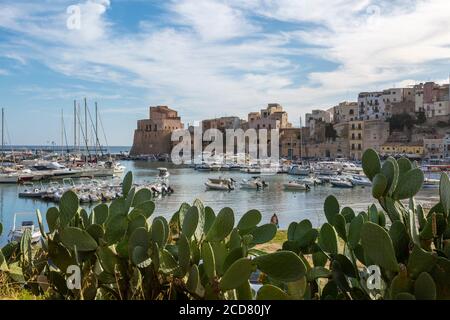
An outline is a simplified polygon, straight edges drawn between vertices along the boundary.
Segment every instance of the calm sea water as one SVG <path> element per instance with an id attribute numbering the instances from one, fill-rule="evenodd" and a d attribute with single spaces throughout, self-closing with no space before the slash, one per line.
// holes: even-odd
<path id="1" fill-rule="evenodd" d="M 158 172 L 157 168 L 163 166 L 167 167 L 171 175 L 169 181 L 175 192 L 170 196 L 156 199 L 156 210 L 153 216 L 162 216 L 169 218 L 177 211 L 182 202 L 192 203 L 196 198 L 200 199 L 208 206 L 212 207 L 216 213 L 223 207 L 231 207 L 238 218 L 251 209 L 257 209 L 261 211 L 264 223 L 268 223 L 275 212 L 278 216 L 281 228 L 287 228 L 290 222 L 297 221 L 307 218 L 316 226 L 325 221 L 323 210 L 324 199 L 331 194 L 335 195 L 342 206 L 351 206 L 355 211 L 364 210 L 373 202 L 370 188 L 357 187 L 352 189 L 339 189 L 328 186 L 314 186 L 310 192 L 288 192 L 283 190 L 283 183 L 287 182 L 294 177 L 283 174 L 263 177 L 269 183 L 269 187 L 262 191 L 250 190 L 237 190 L 229 192 L 215 191 L 207 191 L 204 184 L 209 177 L 217 177 L 222 176 L 231 177 L 238 181 L 252 176 L 247 174 L 238 172 L 198 172 L 188 168 L 179 168 L 166 163 L 155 163 L 140 161 L 123 161 L 123 165 L 133 172 L 136 182 L 153 181 Z M 21 199 L 17 197 L 22 187 L 14 185 L 0 185 L 0 220 L 4 226 L 4 231 L 0 240 L 0 244 L 5 243 L 9 231 L 12 227 L 14 213 L 21 212 L 29 212 L 34 219 L 35 209 L 40 209 L 45 220 L 45 211 L 55 204 L 29 199 Z M 422 203 L 438 201 L 438 189 L 428 189 L 420 192 L 417 198 Z"/>

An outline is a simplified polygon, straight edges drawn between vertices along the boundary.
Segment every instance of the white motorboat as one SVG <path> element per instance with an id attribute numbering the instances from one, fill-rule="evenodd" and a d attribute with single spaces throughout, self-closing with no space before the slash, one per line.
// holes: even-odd
<path id="1" fill-rule="evenodd" d="M 46 191 L 41 185 L 40 189 L 39 187 L 35 187 L 33 183 L 27 182 L 28 183 L 24 183 L 24 190 L 20 192 L 19 193 L 19 198 L 41 198 L 46 192 Z"/>
<path id="2" fill-rule="evenodd" d="M 288 173 L 292 175 L 308 176 L 312 171 L 310 166 L 303 166 L 293 165 L 290 169 Z"/>
<path id="3" fill-rule="evenodd" d="M 13 223 L 13 228 L 10 233 L 10 239 L 11 243 L 13 241 L 17 242 L 21 241 L 22 238 L 26 231 L 26 230 L 30 230 L 31 232 L 31 243 L 35 244 L 36 243 L 40 241 L 42 235 L 41 234 L 40 229 L 35 227 L 34 222 L 30 220 L 25 220 L 21 222 L 20 227 L 16 227 L 17 220 L 17 216 L 33 216 L 33 214 L 29 213 L 16 213 L 14 214 Z"/>
<path id="4" fill-rule="evenodd" d="M 343 178 L 332 178 L 334 179 L 330 179 L 330 183 L 333 187 L 342 188 L 353 188 L 354 186 L 352 182 L 347 179 Z"/>
<path id="5" fill-rule="evenodd" d="M 265 188 L 269 186 L 268 185 L 263 179 L 262 181 L 260 177 L 253 177 L 253 179 L 249 180 L 244 178 L 240 184 L 240 188 L 243 189 L 247 189 L 260 190 Z"/>
<path id="6" fill-rule="evenodd" d="M 323 182 L 322 180 L 317 178 L 313 176 L 308 176 L 310 177 L 301 178 L 300 177 L 299 182 L 307 184 L 311 186 L 314 186 L 323 184 Z"/>
<path id="7" fill-rule="evenodd" d="M 229 191 L 234 190 L 234 180 L 230 179 L 226 179 L 220 178 L 218 179 L 208 179 L 208 180 L 205 184 L 208 190 L 212 190 Z"/>
<path id="8" fill-rule="evenodd" d="M 198 165 L 195 167 L 195 171 L 196 170 L 200 172 L 207 172 L 211 171 L 211 168 L 208 164 L 204 163 L 200 164 L 202 165 Z"/>
<path id="9" fill-rule="evenodd" d="M 214 163 L 214 165 L 213 163 L 210 167 L 212 172 L 213 171 L 220 171 L 222 169 L 222 165 Z"/>
<path id="10" fill-rule="evenodd" d="M 349 179 L 352 184 L 356 186 L 372 186 L 372 183 L 367 177 L 363 176 L 355 175 L 349 178 Z"/>
<path id="11" fill-rule="evenodd" d="M 308 191 L 310 190 L 310 186 L 307 184 L 297 181 L 291 181 L 289 182 L 284 184 L 284 189 L 288 191 Z"/>
<path id="12" fill-rule="evenodd" d="M 19 179 L 19 178 L 18 174 L 14 173 L 8 173 L 4 174 L 0 174 L 0 184 L 17 184 Z"/>

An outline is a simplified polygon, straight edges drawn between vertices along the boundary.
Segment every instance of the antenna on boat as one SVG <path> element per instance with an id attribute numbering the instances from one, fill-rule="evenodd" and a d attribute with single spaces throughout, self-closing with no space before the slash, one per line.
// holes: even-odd
<path id="1" fill-rule="evenodd" d="M 84 98 L 85 120 L 85 136 L 86 150 L 90 156 L 88 145 L 89 142 L 88 137 L 88 131 L 87 108 L 87 100 L 88 99 Z M 87 161 L 87 156 L 89 155 L 86 155 L 86 159 Z"/>
<path id="2" fill-rule="evenodd" d="M 73 145 L 75 151 L 77 144 L 77 122 L 76 124 L 77 116 L 76 112 L 77 114 L 76 100 L 74 100 L 73 110 L 74 114 L 73 116 L 74 124 L 73 130 L 74 134 L 74 143 Z"/>
<path id="3" fill-rule="evenodd" d="M 98 106 L 96 101 L 95 103 L 95 134 L 96 154 L 97 157 L 97 150 L 99 146 L 98 135 Z"/>
<path id="4" fill-rule="evenodd" d="M 63 158 L 64 148 L 64 117 L 63 108 L 61 108 L 61 158 Z"/>
<path id="5" fill-rule="evenodd" d="M 300 115 L 300 160 L 304 159 L 303 158 L 303 137 L 302 122 L 302 118 Z"/>

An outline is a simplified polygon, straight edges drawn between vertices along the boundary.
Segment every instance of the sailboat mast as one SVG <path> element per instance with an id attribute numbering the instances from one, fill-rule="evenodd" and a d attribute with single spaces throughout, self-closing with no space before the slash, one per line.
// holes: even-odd
<path id="1" fill-rule="evenodd" d="M 64 118 L 63 109 L 61 109 L 61 158 L 63 158 L 64 149 L 63 144 L 64 146 Z"/>
<path id="2" fill-rule="evenodd" d="M 74 136 L 74 142 L 73 147 L 74 145 L 74 152 L 77 145 L 77 126 L 76 122 L 77 118 L 76 112 L 77 114 L 76 100 L 74 100 L 73 112 L 74 112 L 73 116 L 74 124 L 73 130 Z"/>
<path id="3" fill-rule="evenodd" d="M 88 146 L 87 148 L 89 142 L 88 137 L 88 132 L 87 115 L 87 100 L 88 99 L 84 98 L 84 102 L 85 120 L 85 136 L 86 152 L 88 148 Z M 87 156 L 86 154 L 86 158 L 87 160 Z"/>
<path id="4" fill-rule="evenodd" d="M 96 101 L 95 103 L 95 137 L 96 153 L 96 157 L 98 156 L 97 153 L 99 147 L 98 138 L 98 106 Z"/>

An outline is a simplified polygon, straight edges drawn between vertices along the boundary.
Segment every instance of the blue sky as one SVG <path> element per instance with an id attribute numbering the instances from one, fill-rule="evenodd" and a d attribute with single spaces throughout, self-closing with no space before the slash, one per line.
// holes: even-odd
<path id="1" fill-rule="evenodd" d="M 185 123 L 218 116 L 235 115 L 245 118 L 248 112 L 262 109 L 267 103 L 278 102 L 285 107 L 293 123 L 298 123 L 299 116 L 316 108 L 328 108 L 344 100 L 356 100 L 357 92 L 409 85 L 422 81 L 446 82 L 450 69 L 450 3 L 446 0 L 277 0 L 177 0 L 157 1 L 135 0 L 68 0 L 16 1 L 2 0 L 0 5 L 0 106 L 6 109 L 9 138 L 11 144 L 43 144 L 60 139 L 60 112 L 64 109 L 68 138 L 72 142 L 72 100 L 87 97 L 90 108 L 98 102 L 110 145 L 131 145 L 136 120 L 147 117 L 149 105 L 169 105 L 179 111 Z M 80 29 L 67 29 L 67 8 L 75 4 L 80 10 Z"/>

